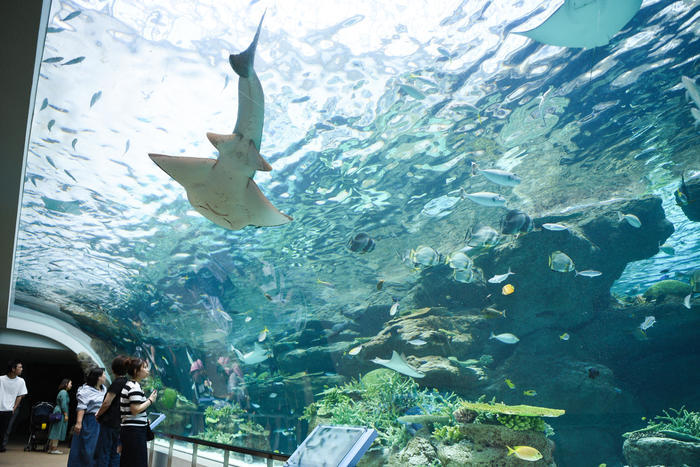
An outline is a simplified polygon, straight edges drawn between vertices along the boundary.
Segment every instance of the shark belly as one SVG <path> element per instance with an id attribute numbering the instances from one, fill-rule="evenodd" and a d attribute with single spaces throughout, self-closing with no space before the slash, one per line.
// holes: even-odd
<path id="1" fill-rule="evenodd" d="M 247 78 L 240 77 L 238 87 L 238 109 L 236 125 L 233 133 L 240 135 L 253 141 L 257 149 L 260 150 L 262 132 L 264 121 L 264 95 L 261 84 L 256 73 L 253 70 Z"/>

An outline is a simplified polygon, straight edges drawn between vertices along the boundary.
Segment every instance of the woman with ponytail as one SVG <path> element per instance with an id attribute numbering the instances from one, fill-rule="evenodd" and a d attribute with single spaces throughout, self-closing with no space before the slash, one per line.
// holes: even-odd
<path id="1" fill-rule="evenodd" d="M 121 430 L 120 435 L 122 446 L 120 461 L 120 467 L 148 467 L 146 440 L 148 421 L 146 411 L 156 400 L 158 394 L 155 390 L 146 398 L 140 386 L 140 381 L 149 376 L 150 371 L 146 361 L 139 358 L 129 358 L 126 363 L 128 381 L 122 390 L 120 398 L 121 424 Z"/>

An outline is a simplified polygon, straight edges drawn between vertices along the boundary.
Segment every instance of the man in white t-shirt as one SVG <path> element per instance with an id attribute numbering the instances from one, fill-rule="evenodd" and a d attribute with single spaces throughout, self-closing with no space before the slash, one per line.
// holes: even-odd
<path id="1" fill-rule="evenodd" d="M 0 440 L 4 439 L 7 428 L 14 413 L 17 409 L 22 399 L 27 393 L 26 385 L 24 379 L 20 377 L 23 367 L 20 361 L 14 360 L 9 362 L 6 375 L 0 376 Z M 7 450 L 3 447 L 0 452 Z"/>

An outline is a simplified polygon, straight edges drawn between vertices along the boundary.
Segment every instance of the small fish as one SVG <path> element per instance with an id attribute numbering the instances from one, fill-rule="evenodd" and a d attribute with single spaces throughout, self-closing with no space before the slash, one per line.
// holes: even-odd
<path id="1" fill-rule="evenodd" d="M 686 295 L 683 301 L 683 305 L 688 309 L 691 309 L 691 300 L 693 293 Z"/>
<path id="2" fill-rule="evenodd" d="M 379 280 L 376 285 L 376 289 L 379 291 L 381 291 L 383 287 L 385 281 L 383 280 Z"/>
<path id="3" fill-rule="evenodd" d="M 354 252 L 364 253 L 371 252 L 375 247 L 375 242 L 368 234 L 364 233 L 358 233 L 356 236 L 347 241 L 347 245 L 350 250 Z"/>
<path id="4" fill-rule="evenodd" d="M 458 282 L 465 283 L 471 283 L 474 278 L 474 273 L 472 269 L 453 269 L 453 279 Z"/>
<path id="5" fill-rule="evenodd" d="M 395 316 L 398 310 L 399 302 L 395 302 L 391 307 L 389 312 L 390 316 Z"/>
<path id="6" fill-rule="evenodd" d="M 467 198 L 475 203 L 483 206 L 492 207 L 504 207 L 506 203 L 506 199 L 499 194 L 494 193 L 490 192 L 483 192 L 469 193 L 463 192 L 463 197 Z"/>
<path id="7" fill-rule="evenodd" d="M 481 313 L 487 318 L 507 317 L 506 316 L 506 312 L 505 310 L 501 311 L 493 307 L 489 307 L 482 309 Z"/>
<path id="8" fill-rule="evenodd" d="M 259 409 L 260 407 L 260 405 L 255 403 L 251 403 L 251 406 L 255 409 Z"/>
<path id="9" fill-rule="evenodd" d="M 499 185 L 514 187 L 521 183 L 521 178 L 513 173 L 498 169 L 478 169 L 478 165 L 476 163 L 472 163 L 472 173 L 476 172 L 481 174 L 488 180 Z"/>
<path id="10" fill-rule="evenodd" d="M 43 59 L 43 63 L 54 63 L 62 61 L 65 58 L 58 56 L 54 57 L 51 57 L 44 60 Z"/>
<path id="11" fill-rule="evenodd" d="M 654 316 L 647 316 L 644 321 L 640 324 L 639 328 L 644 332 L 655 324 L 656 321 Z"/>
<path id="12" fill-rule="evenodd" d="M 506 280 L 510 275 L 514 274 L 516 274 L 512 272 L 510 267 L 509 266 L 507 273 L 498 275 L 495 275 L 489 279 L 488 280 L 489 283 L 500 283 Z"/>
<path id="13" fill-rule="evenodd" d="M 537 395 L 536 391 L 531 389 L 532 390 L 527 390 L 523 391 L 523 393 L 524 395 L 533 397 Z"/>
<path id="14" fill-rule="evenodd" d="M 570 335 L 567 333 L 564 333 L 558 337 L 563 341 L 568 341 L 570 339 Z"/>
<path id="15" fill-rule="evenodd" d="M 415 346 L 421 346 L 427 344 L 427 342 L 421 339 L 414 339 L 408 342 L 408 343 Z"/>
<path id="16" fill-rule="evenodd" d="M 358 355 L 362 349 L 362 345 L 358 345 L 350 350 L 349 352 L 348 350 L 348 354 L 352 356 Z"/>
<path id="17" fill-rule="evenodd" d="M 129 151 L 130 145 L 130 140 L 127 140 L 125 146 L 124 154 L 125 154 Z"/>
<path id="18" fill-rule="evenodd" d="M 639 218 L 636 216 L 632 214 L 622 214 L 624 213 L 618 211 L 618 218 L 620 222 L 625 221 L 631 226 L 635 228 L 640 228 L 642 224 Z"/>
<path id="19" fill-rule="evenodd" d="M 532 447 L 528 446 L 516 446 L 513 448 L 507 445 L 508 452 L 508 456 L 513 455 L 518 458 L 522 460 L 531 461 L 535 461 L 539 460 L 543 458 L 542 454 L 536 449 Z"/>
<path id="20" fill-rule="evenodd" d="M 505 235 L 517 235 L 520 233 L 525 233 L 530 232 L 533 228 L 533 222 L 530 216 L 523 212 L 515 209 L 507 212 L 500 223 L 501 233 Z"/>
<path id="21" fill-rule="evenodd" d="M 264 328 L 259 334 L 257 338 L 258 342 L 262 342 L 267 338 L 269 331 L 267 327 L 264 327 Z"/>
<path id="22" fill-rule="evenodd" d="M 519 338 L 511 333 L 503 333 L 498 335 L 494 335 L 492 331 L 489 339 L 494 339 L 498 340 L 503 343 L 508 344 L 514 344 L 518 342 L 519 342 Z"/>
<path id="23" fill-rule="evenodd" d="M 416 265 L 420 265 L 429 267 L 438 264 L 440 256 L 433 248 L 423 245 L 419 245 L 415 250 L 411 249 L 409 256 L 410 261 Z"/>
<path id="24" fill-rule="evenodd" d="M 273 299 L 273 298 L 270 294 L 266 293 L 264 293 L 265 298 L 269 300 L 270 301 L 274 300 Z"/>
<path id="25" fill-rule="evenodd" d="M 62 21 L 68 21 L 80 15 L 81 14 L 81 10 L 77 10 L 73 12 L 72 12 L 65 17 Z"/>
<path id="26" fill-rule="evenodd" d="M 55 124 L 55 120 L 53 119 L 49 121 L 47 126 L 49 131 L 51 131 L 52 128 Z"/>
<path id="27" fill-rule="evenodd" d="M 515 385 L 510 379 L 505 379 L 505 384 L 511 389 L 515 389 L 516 386 Z"/>
<path id="28" fill-rule="evenodd" d="M 102 91 L 96 91 L 92 96 L 90 102 L 90 107 L 92 107 L 100 98 L 102 94 Z"/>
<path id="29" fill-rule="evenodd" d="M 477 225 L 465 234 L 465 241 L 467 242 L 467 246 L 474 247 L 490 247 L 494 246 L 498 243 L 499 233 L 493 228 L 487 225 Z"/>
<path id="30" fill-rule="evenodd" d="M 568 230 L 568 227 L 562 224 L 552 223 L 544 223 L 546 224 L 542 224 L 542 228 L 552 231 L 561 231 Z"/>
<path id="31" fill-rule="evenodd" d="M 577 276 L 581 276 L 590 278 L 597 277 L 602 275 L 602 272 L 594 270 L 587 270 L 583 271 L 575 271 L 575 275 Z"/>
<path id="32" fill-rule="evenodd" d="M 73 139 L 71 144 L 73 149 L 75 150 L 76 149 L 76 145 L 78 140 L 79 139 L 75 138 Z"/>
<path id="33" fill-rule="evenodd" d="M 673 246 L 668 243 L 663 244 L 659 246 L 660 251 L 668 255 L 673 255 L 675 254 L 675 250 Z"/>
<path id="34" fill-rule="evenodd" d="M 471 259 L 464 252 L 460 251 L 456 251 L 448 255 L 446 259 L 446 263 L 453 269 L 467 269 L 471 268 L 473 263 Z"/>
<path id="35" fill-rule="evenodd" d="M 251 321 L 252 319 L 252 317 L 251 316 L 247 316 L 244 321 L 247 323 Z"/>
<path id="36" fill-rule="evenodd" d="M 275 398 L 277 397 L 277 393 L 273 392 L 269 394 L 269 398 Z"/>
<path id="37" fill-rule="evenodd" d="M 85 58 L 85 56 L 80 56 L 62 64 L 62 66 L 77 64 L 82 62 Z"/>
<path id="38" fill-rule="evenodd" d="M 47 98 L 45 98 L 42 102 L 42 104 L 40 108 L 40 111 L 45 109 L 48 105 L 48 101 L 49 102 Z"/>
<path id="39" fill-rule="evenodd" d="M 551 253 L 549 257 L 549 267 L 553 270 L 559 272 L 569 272 L 575 270 L 575 266 L 573 261 L 567 255 L 560 251 L 556 251 Z"/>
<path id="40" fill-rule="evenodd" d="M 320 280 L 322 279 L 317 278 L 317 283 L 325 286 L 333 288 L 334 287 L 332 283 L 326 281 Z"/>
<path id="41" fill-rule="evenodd" d="M 507 284 L 502 287 L 502 294 L 505 295 L 509 295 L 513 293 L 514 293 L 515 289 L 513 285 L 511 284 Z"/>
<path id="42" fill-rule="evenodd" d="M 421 100 L 425 99 L 426 96 L 421 92 L 415 88 L 411 86 L 403 84 L 400 84 L 399 87 L 400 91 L 412 97 L 417 100 Z"/>

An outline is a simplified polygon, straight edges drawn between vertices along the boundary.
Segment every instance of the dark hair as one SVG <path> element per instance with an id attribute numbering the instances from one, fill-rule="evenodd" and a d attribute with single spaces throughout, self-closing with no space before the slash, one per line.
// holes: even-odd
<path id="1" fill-rule="evenodd" d="M 127 372 L 132 378 L 135 378 L 137 373 L 143 366 L 147 364 L 146 360 L 136 357 L 132 357 L 127 360 L 126 364 Z"/>
<path id="2" fill-rule="evenodd" d="M 64 378 L 61 382 L 58 387 L 58 391 L 65 389 L 67 390 L 67 388 L 71 380 L 67 378 Z"/>
<path id="3" fill-rule="evenodd" d="M 100 377 L 104 374 L 104 368 L 93 367 L 89 371 L 86 378 L 86 384 L 93 387 L 97 387 L 98 381 Z"/>
<path id="4" fill-rule="evenodd" d="M 111 368 L 114 374 L 118 376 L 124 376 L 127 372 L 127 364 L 129 357 L 122 355 L 117 355 L 112 361 Z"/>
<path id="5" fill-rule="evenodd" d="M 13 371 L 16 367 L 18 365 L 22 363 L 20 360 L 10 360 L 8 363 L 7 369 L 7 373 L 9 373 Z"/>

